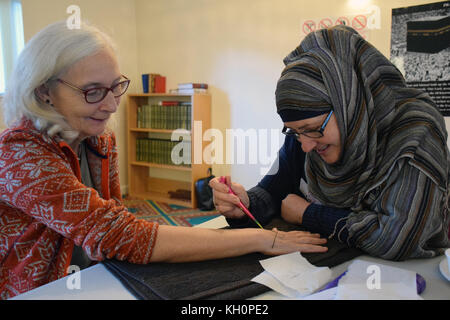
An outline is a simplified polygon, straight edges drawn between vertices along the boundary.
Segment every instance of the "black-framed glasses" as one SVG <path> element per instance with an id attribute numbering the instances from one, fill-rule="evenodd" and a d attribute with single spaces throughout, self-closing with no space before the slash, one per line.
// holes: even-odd
<path id="1" fill-rule="evenodd" d="M 100 102 L 105 98 L 110 90 L 113 94 L 115 98 L 117 98 L 124 94 L 127 90 L 129 86 L 131 80 L 126 77 L 127 76 L 122 75 L 126 80 L 119 82 L 111 87 L 96 87 L 89 89 L 85 90 L 78 87 L 63 80 L 58 78 L 57 81 L 83 93 L 85 98 L 86 102 L 91 104 Z"/>
<path id="2" fill-rule="evenodd" d="M 298 139 L 300 138 L 300 134 L 310 138 L 319 138 L 323 137 L 323 133 L 328 122 L 331 117 L 333 110 L 331 110 L 322 124 L 319 130 L 307 130 L 299 133 L 292 129 L 285 127 L 283 128 L 282 133 L 287 136 L 294 136 Z"/>

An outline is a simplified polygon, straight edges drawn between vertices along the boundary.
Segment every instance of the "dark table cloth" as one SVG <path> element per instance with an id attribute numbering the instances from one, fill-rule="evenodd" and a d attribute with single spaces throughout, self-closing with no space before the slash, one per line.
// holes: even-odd
<path id="1" fill-rule="evenodd" d="M 130 263 L 125 261 L 111 260 L 106 260 L 102 262 L 123 284 L 137 299 L 158 300 L 162 299 L 167 300 L 181 299 L 185 300 L 210 299 L 236 300 L 249 298 L 263 293 L 272 289 L 263 285 L 249 281 L 264 271 L 258 260 L 270 258 L 257 252 L 243 256 L 198 262 L 180 263 L 154 263 L 143 265 Z M 312 265 L 332 267 L 352 259 L 362 254 L 361 250 L 350 248 L 343 244 L 329 239 L 327 245 L 329 249 L 326 253 L 301 253 Z M 265 226 L 266 230 L 275 227 L 283 231 L 302 229 L 297 226 L 289 225 L 279 219 L 274 219 L 269 225 Z"/>

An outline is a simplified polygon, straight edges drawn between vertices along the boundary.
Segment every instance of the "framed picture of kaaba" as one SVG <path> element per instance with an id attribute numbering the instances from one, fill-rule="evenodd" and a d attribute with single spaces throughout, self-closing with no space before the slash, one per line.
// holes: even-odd
<path id="1" fill-rule="evenodd" d="M 436 3 L 392 9 L 391 55 L 390 59 L 399 69 L 403 74 L 408 85 L 426 91 L 433 99 L 444 116 L 450 116 L 450 0 Z"/>

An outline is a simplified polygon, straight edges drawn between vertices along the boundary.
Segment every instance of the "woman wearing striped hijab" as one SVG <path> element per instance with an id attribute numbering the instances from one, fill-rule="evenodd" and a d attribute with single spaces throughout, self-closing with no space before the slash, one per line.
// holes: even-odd
<path id="1" fill-rule="evenodd" d="M 425 92 L 406 87 L 404 78 L 395 66 L 351 28 L 342 25 L 311 33 L 284 59 L 285 67 L 277 84 L 276 93 L 277 111 L 284 123 L 285 142 L 279 153 L 276 174 L 264 176 L 257 186 L 247 191 L 239 184 L 232 184 L 233 189 L 259 221 L 266 223 L 279 214 L 287 221 L 302 225 L 311 231 L 320 233 L 359 248 L 374 256 L 394 260 L 422 257 L 431 257 L 441 254 L 449 244 L 449 153 L 446 142 L 447 136 L 444 120 L 434 103 Z M 222 186 L 211 181 L 218 210 L 227 217 L 231 226 L 244 226 L 250 224 L 239 210 L 233 206 L 233 196 L 225 194 Z"/>

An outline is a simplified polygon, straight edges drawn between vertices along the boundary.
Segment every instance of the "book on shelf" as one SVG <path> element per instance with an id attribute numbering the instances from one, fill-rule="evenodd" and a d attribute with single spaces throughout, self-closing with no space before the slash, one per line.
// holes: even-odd
<path id="1" fill-rule="evenodd" d="M 182 129 L 191 130 L 191 102 L 169 101 L 160 101 L 158 104 L 144 105 L 138 107 L 137 118 L 137 127 L 140 128 L 163 129 L 171 130 Z"/>
<path id="2" fill-rule="evenodd" d="M 147 138 L 138 138 L 136 141 L 136 161 L 143 162 L 167 165 L 190 167 L 191 151 L 191 141 L 187 140 L 173 141 L 169 139 Z M 177 146 L 175 163 L 172 158 L 172 152 Z"/>
<path id="3" fill-rule="evenodd" d="M 208 93 L 208 90 L 204 88 L 189 88 L 187 89 L 176 89 L 172 91 L 173 93 L 178 94 L 192 95 L 193 94 L 204 94 Z"/>
<path id="4" fill-rule="evenodd" d="M 208 89 L 208 84 L 204 83 L 182 83 L 178 84 L 178 89 Z"/>
<path id="5" fill-rule="evenodd" d="M 166 77 L 163 76 L 159 74 L 153 73 L 149 73 L 148 76 L 145 81 L 148 79 L 148 85 L 147 83 L 143 83 L 143 87 L 148 89 L 148 93 L 165 93 L 166 91 Z M 145 90 L 144 88 L 144 92 L 146 93 Z M 144 82 L 144 77 L 143 80 Z"/>
<path id="6" fill-rule="evenodd" d="M 160 101 L 159 100 L 158 105 L 167 106 L 178 106 L 180 103 L 180 101 Z"/>
<path id="7" fill-rule="evenodd" d="M 166 91 L 166 77 L 158 75 L 154 79 L 153 93 L 165 93 Z"/>

